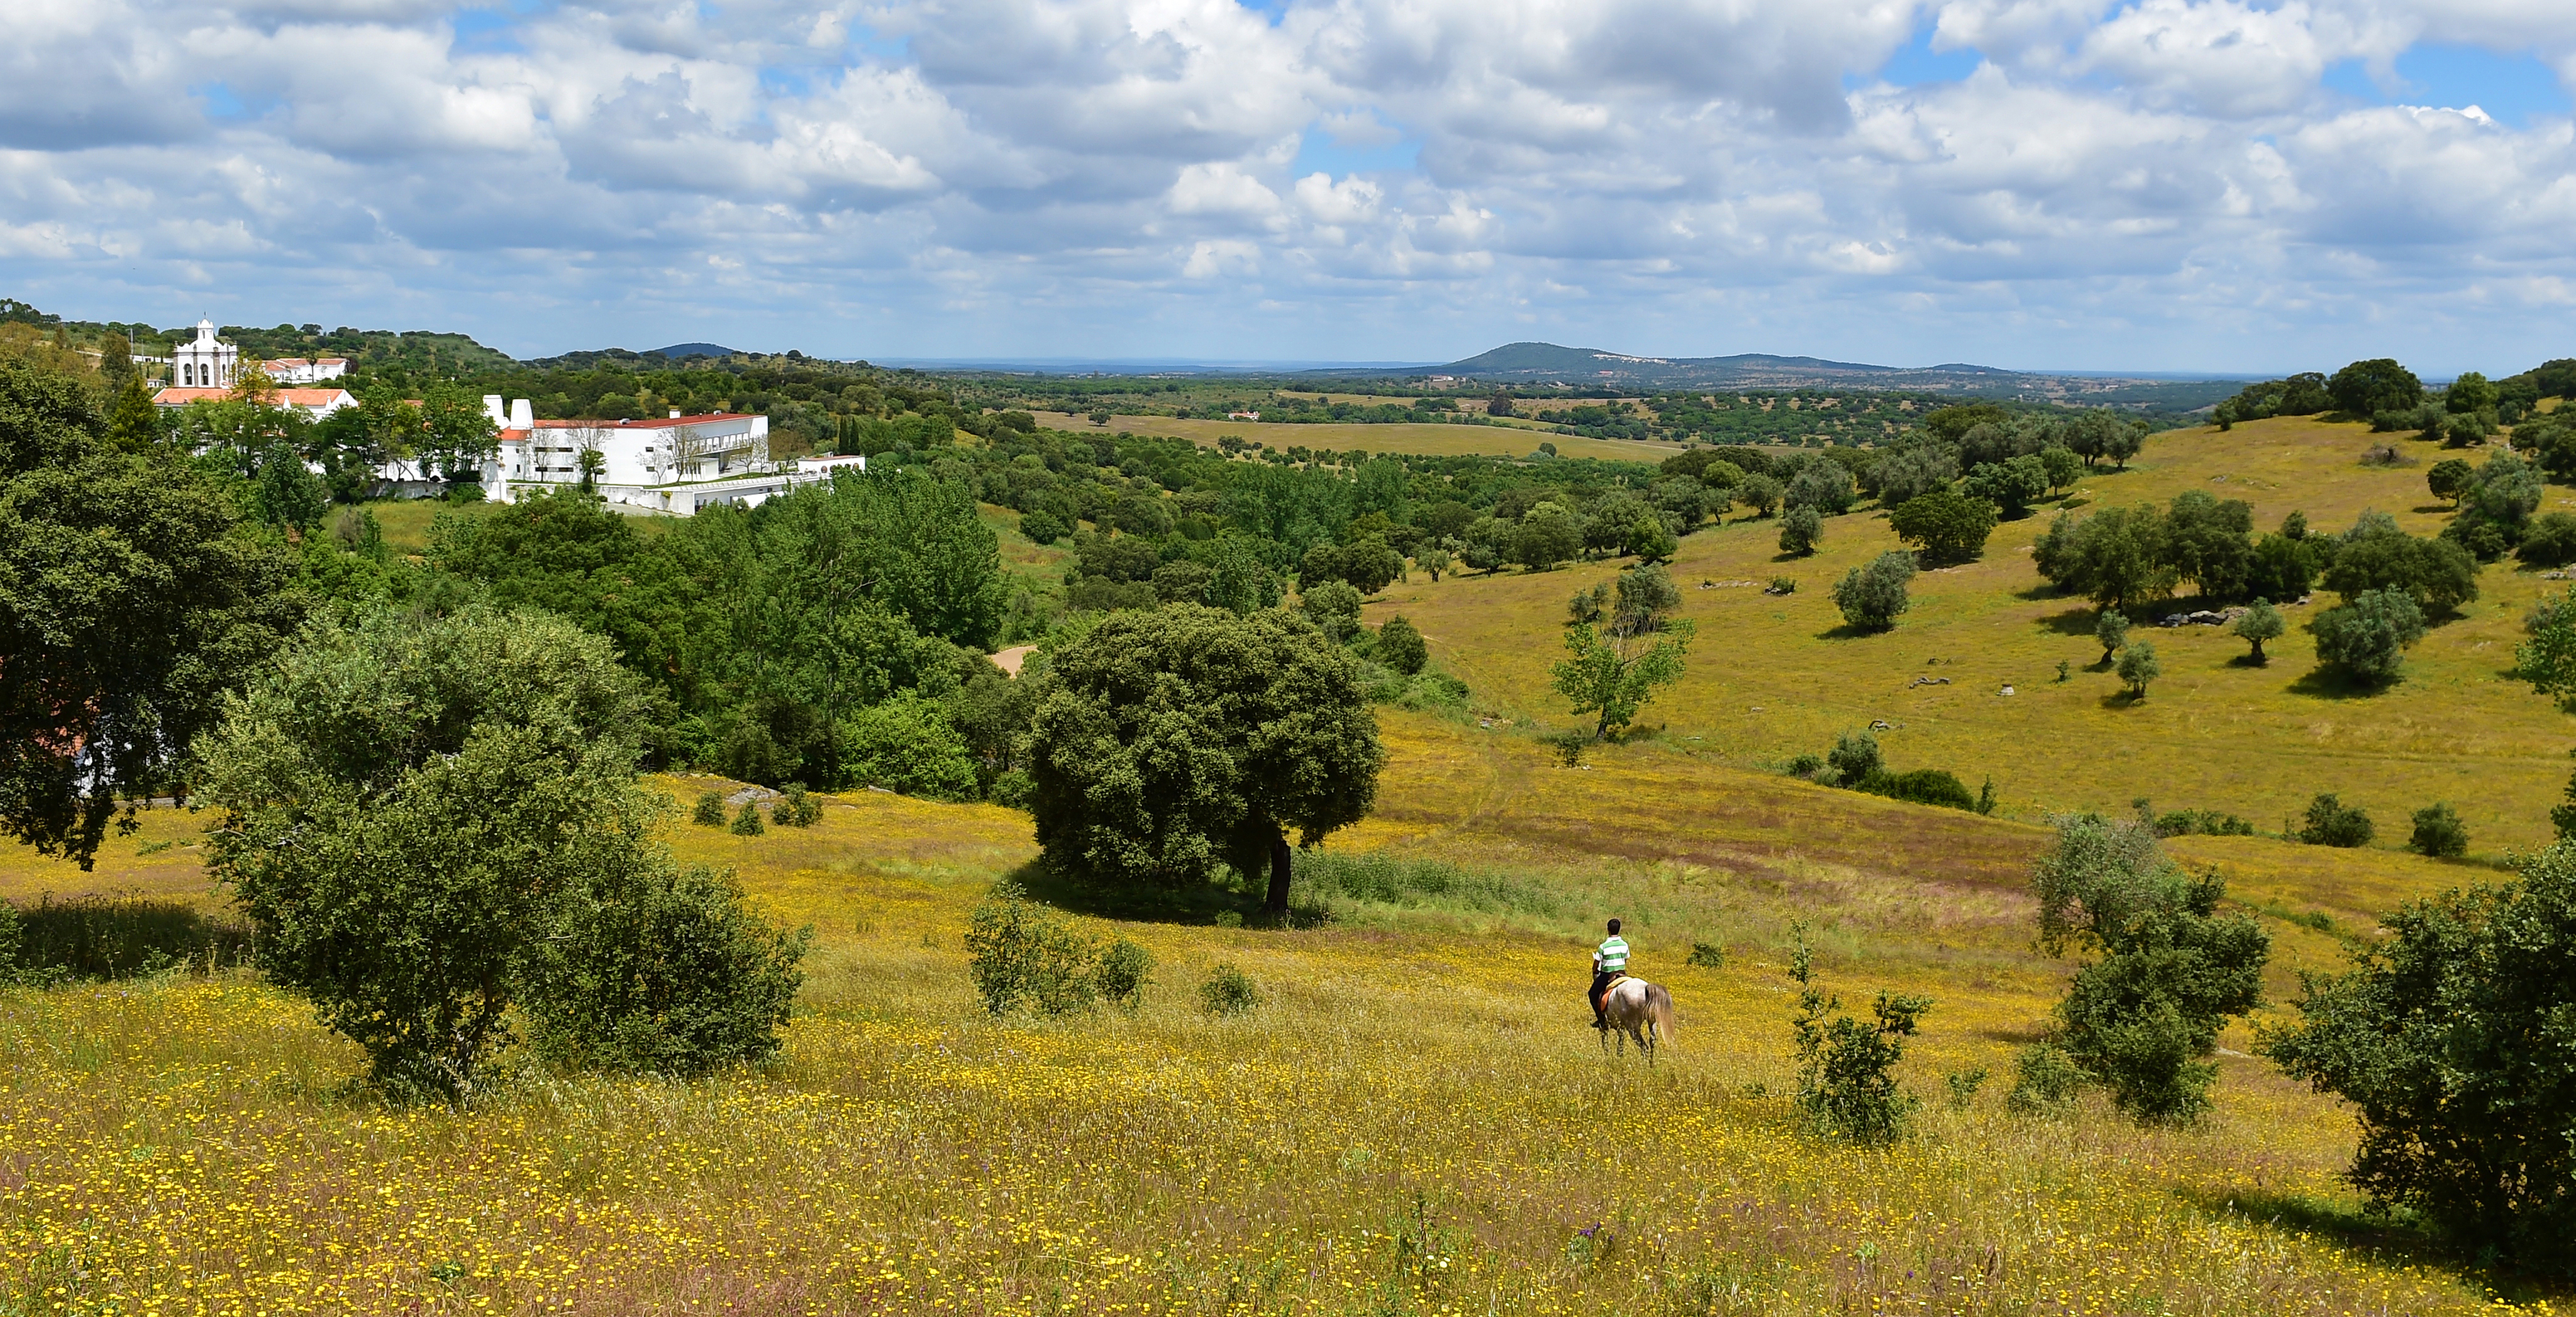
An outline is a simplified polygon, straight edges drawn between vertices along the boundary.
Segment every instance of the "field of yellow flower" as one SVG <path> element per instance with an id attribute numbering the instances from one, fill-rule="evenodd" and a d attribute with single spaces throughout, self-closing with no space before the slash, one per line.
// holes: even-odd
<path id="1" fill-rule="evenodd" d="M 732 865 L 771 915 L 818 931 L 807 990 L 778 1065 L 689 1085 L 512 1071 L 467 1109 L 390 1109 L 351 1084 L 361 1062 L 296 1002 L 232 971 L 0 993 L 0 1313 L 1941 1313 L 2437 1313 L 2499 1310 L 2482 1281 L 2376 1237 L 2336 1178 L 2353 1133 L 2338 1109 L 2273 1075 L 2231 1030 L 2214 1117 L 2191 1131 L 2143 1131 L 2093 1107 L 2064 1122 L 2007 1115 L 2010 1055 L 2039 1028 L 2070 966 L 2033 951 L 2021 882 L 2043 831 L 1740 772 L 1652 746 L 1604 750 L 1587 770 L 1558 769 L 1528 740 L 1422 716 L 1390 714 L 1384 809 L 1336 846 L 1454 862 L 1521 894 L 1504 905 L 1342 903 L 1324 926 L 1294 930 L 1083 920 L 1146 945 L 1159 962 L 1141 1009 L 1046 1021 L 986 1017 L 966 985 L 960 933 L 982 890 L 1033 854 L 1025 815 L 862 792 L 833 799 L 821 826 L 748 837 L 672 824 L 681 857 Z M 1926 1101 L 1909 1141 L 1865 1151 L 1805 1137 L 1791 1113 L 1784 947 L 1790 920 L 1812 920 L 1822 979 L 1849 1003 L 1895 987 L 1937 998 L 1904 1077 Z M 2388 902 L 2476 873 L 2388 852 L 2324 853 L 2254 838 L 2201 838 L 2176 851 L 2226 871 L 2280 946 L 2274 997 Z M 1599 1050 L 1578 997 L 1593 928 L 1612 913 L 1682 1009 L 1678 1043 L 1653 1067 Z M 88 877 L 14 851 L 0 860 L 0 896 L 132 890 L 216 903 L 188 844 L 203 819 L 159 810 Z M 1218 962 L 1239 964 L 1264 994 L 1249 1017 L 1203 1014 L 1194 989 Z M 1943 1076 L 1982 1067 L 1994 1076 L 1958 1107 Z M 1722 965 L 1683 963 L 1694 942 L 1725 949 Z"/>

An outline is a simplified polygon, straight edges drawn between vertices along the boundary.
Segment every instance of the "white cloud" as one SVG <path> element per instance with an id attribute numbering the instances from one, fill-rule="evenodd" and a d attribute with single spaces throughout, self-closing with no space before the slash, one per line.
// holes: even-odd
<path id="1" fill-rule="evenodd" d="M 2548 348 L 2576 273 L 2576 130 L 2563 115 L 2505 122 L 2461 107 L 2358 107 L 2320 82 L 2349 59 L 2387 78 L 2410 43 L 2437 39 L 2527 50 L 2576 79 L 2576 6 L 2541 0 L 1293 0 L 1278 21 L 1227 0 L 570 1 L 504 22 L 436 0 L 25 0 L 0 59 L 0 268 L 21 295 L 74 315 L 455 326 L 519 352 L 702 336 L 890 357 L 1059 351 L 1430 358 L 1533 334 L 1647 351 L 1779 350 L 1882 359 L 2272 369 L 2363 348 L 2497 370 Z M 1898 88 L 1873 75 L 1927 24 L 1936 50 L 1975 50 L 1989 62 L 1962 82 Z"/>

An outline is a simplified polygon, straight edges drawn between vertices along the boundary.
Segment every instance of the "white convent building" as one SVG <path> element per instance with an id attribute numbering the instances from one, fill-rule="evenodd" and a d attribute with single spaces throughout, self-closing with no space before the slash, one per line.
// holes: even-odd
<path id="1" fill-rule="evenodd" d="M 793 486 L 827 480 L 837 470 L 865 471 L 864 456 L 830 456 L 777 463 L 770 456 L 766 415 L 725 413 L 686 415 L 674 409 L 665 418 L 537 420 L 530 401 L 486 394 L 483 407 L 498 431 L 497 452 L 483 470 L 487 497 L 508 502 L 519 488 L 580 483 L 584 451 L 599 455 L 593 488 L 608 502 L 684 516 L 719 502 L 754 505 Z"/>
<path id="2" fill-rule="evenodd" d="M 236 346 L 218 341 L 215 327 L 210 320 L 200 319 L 195 340 L 175 347 L 172 354 L 172 387 L 230 389 L 239 383 L 239 352 Z"/>

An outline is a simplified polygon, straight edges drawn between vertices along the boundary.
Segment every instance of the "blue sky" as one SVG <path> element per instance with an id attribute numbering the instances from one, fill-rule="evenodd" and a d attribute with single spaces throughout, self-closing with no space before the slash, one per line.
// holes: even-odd
<path id="1" fill-rule="evenodd" d="M 886 0 L 871 4 L 376 0 L 26 0 L 0 68 L 0 272 L 9 294 L 76 317 L 458 329 L 517 354 L 694 340 L 879 358 L 1445 360 L 1524 338 L 1659 354 L 1795 353 L 1906 364 L 1961 360 L 2035 369 L 2275 372 L 2394 354 L 2435 375 L 2574 356 L 2576 7 L 2559 0 L 1583 0 Z"/>

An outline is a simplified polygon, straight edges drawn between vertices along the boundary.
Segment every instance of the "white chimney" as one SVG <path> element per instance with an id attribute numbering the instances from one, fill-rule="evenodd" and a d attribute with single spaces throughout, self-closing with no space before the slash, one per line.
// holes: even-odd
<path id="1" fill-rule="evenodd" d="M 502 395 L 484 395 L 482 400 L 485 413 L 496 429 L 505 428 L 503 407 L 504 399 Z"/>
<path id="2" fill-rule="evenodd" d="M 533 417 L 531 400 L 519 399 L 512 402 L 511 409 L 510 428 L 521 430 L 533 429 Z"/>

